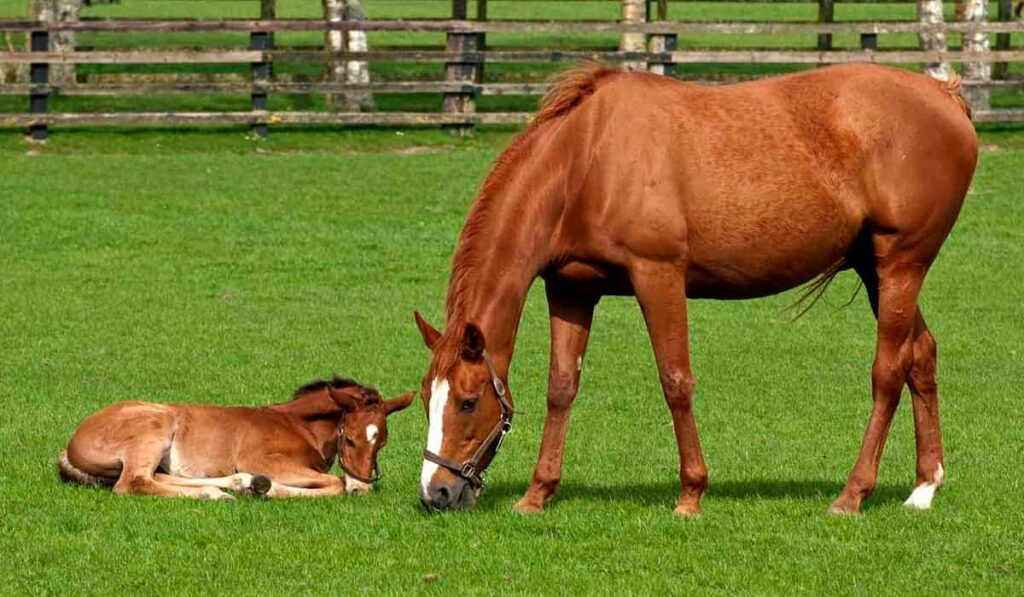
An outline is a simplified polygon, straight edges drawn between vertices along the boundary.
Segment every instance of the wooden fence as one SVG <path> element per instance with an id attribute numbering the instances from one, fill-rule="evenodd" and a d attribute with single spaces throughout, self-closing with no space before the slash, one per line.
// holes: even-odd
<path id="1" fill-rule="evenodd" d="M 0 51 L 0 64 L 28 64 L 29 82 L 0 84 L 0 95 L 25 95 L 29 112 L 0 113 L 0 126 L 27 127 L 35 139 L 46 139 L 49 125 L 199 124 L 248 124 L 256 134 L 265 135 L 269 125 L 281 123 L 306 124 L 416 125 L 467 127 L 477 124 L 506 124 L 528 122 L 529 112 L 477 112 L 475 98 L 490 95 L 537 95 L 547 91 L 544 82 L 483 82 L 482 74 L 486 64 L 594 61 L 644 63 L 657 72 L 672 74 L 676 65 L 709 64 L 786 64 L 819 65 L 856 62 L 905 64 L 944 62 L 1008 63 L 1024 61 L 1024 50 L 1009 49 L 1009 33 L 1024 32 L 1024 22 L 1007 22 L 926 24 L 918 22 L 820 22 L 715 22 L 659 21 L 633 24 L 590 21 L 381 20 L 328 22 L 323 20 L 228 20 L 206 21 L 89 20 L 59 23 L 0 20 L 0 31 L 27 34 L 31 42 L 28 51 Z M 95 50 L 51 51 L 51 35 L 63 31 L 85 32 L 248 32 L 250 49 L 113 51 Z M 166 82 L 117 83 L 73 82 L 58 85 L 49 80 L 50 64 L 159 65 L 248 64 L 250 77 L 212 82 L 177 80 Z M 248 94 L 252 110 L 224 112 L 49 112 L 51 96 L 90 96 L 188 94 L 198 93 Z M 327 81 L 297 81 L 272 77 L 271 67 L 276 61 L 321 62 L 325 60 L 438 63 L 437 81 L 383 81 L 361 84 Z M 268 111 L 269 94 L 329 94 L 355 91 L 375 93 L 438 93 L 444 96 L 440 112 L 392 112 Z M 443 32 L 447 40 L 446 49 L 395 48 L 329 52 L 319 49 L 274 49 L 272 33 L 290 31 L 353 31 Z M 549 34 L 645 33 L 660 52 L 628 52 L 597 50 L 489 49 L 483 43 L 485 34 L 501 32 Z M 696 34 L 798 34 L 819 38 L 819 48 L 832 46 L 820 43 L 834 34 L 860 35 L 860 49 L 843 50 L 763 49 L 676 50 L 678 37 Z M 878 50 L 878 35 L 939 32 L 949 34 L 998 33 L 997 50 L 984 52 L 900 50 Z M 1024 120 L 1024 109 L 981 109 L 974 112 L 977 121 Z M 1024 88 L 1023 79 L 1006 78 L 989 81 L 965 81 L 966 85 L 1005 88 Z"/>

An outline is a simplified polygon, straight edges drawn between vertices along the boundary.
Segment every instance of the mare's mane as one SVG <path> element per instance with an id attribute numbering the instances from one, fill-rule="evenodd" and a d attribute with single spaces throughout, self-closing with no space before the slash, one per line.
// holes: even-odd
<path id="1" fill-rule="evenodd" d="M 622 72 L 599 64 L 586 64 L 561 73 L 554 81 L 552 87 L 542 100 L 540 109 L 525 130 L 517 136 L 495 161 L 472 205 L 459 238 L 453 259 L 449 284 L 445 302 L 446 320 L 444 331 L 433 350 L 434 357 L 430 373 L 432 377 L 447 375 L 459 360 L 459 345 L 466 322 L 462 318 L 469 296 L 474 270 L 478 264 L 476 247 L 478 239 L 484 235 L 495 194 L 510 176 L 510 170 L 521 162 L 531 141 L 542 131 L 548 129 L 545 125 L 569 113 L 595 92 L 601 82 Z"/>

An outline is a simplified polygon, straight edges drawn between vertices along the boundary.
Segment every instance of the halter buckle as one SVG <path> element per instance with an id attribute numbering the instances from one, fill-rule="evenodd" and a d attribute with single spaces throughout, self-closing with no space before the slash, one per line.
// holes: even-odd
<path id="1" fill-rule="evenodd" d="M 476 476 L 476 468 L 473 463 L 467 462 L 462 464 L 462 466 L 459 472 L 462 477 L 466 479 L 474 479 Z"/>

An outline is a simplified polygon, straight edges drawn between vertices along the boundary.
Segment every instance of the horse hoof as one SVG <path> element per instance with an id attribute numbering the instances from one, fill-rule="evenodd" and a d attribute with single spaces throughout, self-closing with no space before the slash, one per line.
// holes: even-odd
<path id="1" fill-rule="evenodd" d="M 250 490 L 254 496 L 264 497 L 268 494 L 272 487 L 272 481 L 266 475 L 258 474 L 253 476 L 250 486 Z"/>
<path id="2" fill-rule="evenodd" d="M 675 516 L 690 518 L 697 518 L 701 516 L 701 511 L 699 505 L 679 504 L 674 510 Z"/>
<path id="3" fill-rule="evenodd" d="M 860 514 L 859 506 L 847 503 L 841 499 L 838 499 L 832 503 L 828 509 L 828 514 L 835 516 L 856 516 Z"/>
<path id="4" fill-rule="evenodd" d="M 543 505 L 538 505 L 532 501 L 528 501 L 524 498 L 514 505 L 513 510 L 519 514 L 530 515 L 543 514 Z"/>

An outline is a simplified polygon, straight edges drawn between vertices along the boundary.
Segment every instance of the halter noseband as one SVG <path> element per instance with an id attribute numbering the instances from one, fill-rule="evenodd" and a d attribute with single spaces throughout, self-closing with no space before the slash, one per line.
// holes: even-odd
<path id="1" fill-rule="evenodd" d="M 489 372 L 491 384 L 494 390 L 500 409 L 499 421 L 473 455 L 467 460 L 461 462 L 441 456 L 426 449 L 423 452 L 424 458 L 449 470 L 463 479 L 476 489 L 484 487 L 483 468 L 479 465 L 488 452 L 493 448 L 492 459 L 498 452 L 505 436 L 511 431 L 512 425 L 513 408 L 506 396 L 506 390 L 505 386 L 498 376 L 490 358 L 485 351 L 482 356 Z"/>

